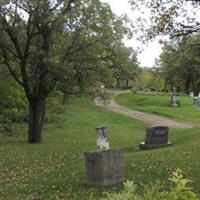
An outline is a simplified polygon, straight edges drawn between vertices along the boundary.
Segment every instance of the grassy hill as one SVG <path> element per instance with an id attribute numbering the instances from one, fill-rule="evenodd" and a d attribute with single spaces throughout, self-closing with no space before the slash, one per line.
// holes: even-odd
<path id="1" fill-rule="evenodd" d="M 128 118 L 119 114 L 108 112 L 103 108 L 95 106 L 92 99 L 87 97 L 72 99 L 69 106 L 65 108 L 65 112 L 59 119 L 55 119 L 53 123 L 45 127 L 42 144 L 37 144 L 31 145 L 26 143 L 26 132 L 12 137 L 0 135 L 0 200 L 16 200 L 21 199 L 48 200 L 62 199 L 71 200 L 88 200 L 92 194 L 93 198 L 103 197 L 103 192 L 110 191 L 118 191 L 122 188 L 122 184 L 118 184 L 111 187 L 104 187 L 98 188 L 88 186 L 85 181 L 84 152 L 91 151 L 96 149 L 96 140 L 95 127 L 105 124 L 109 127 L 109 139 L 112 148 L 120 148 L 124 150 L 125 164 L 125 170 L 126 178 L 133 181 L 137 184 L 141 184 L 141 188 L 149 182 L 163 181 L 167 179 L 173 170 L 179 168 L 183 170 L 184 176 L 193 180 L 193 185 L 196 192 L 200 193 L 200 136 L 198 128 L 187 130 L 174 129 L 170 130 L 170 139 L 174 145 L 168 148 L 159 149 L 148 151 L 139 151 L 138 146 L 139 142 L 144 140 L 145 132 L 148 125 L 142 122 Z M 156 103 L 162 112 L 162 107 L 168 107 L 160 103 L 160 97 L 154 96 L 154 100 L 158 99 Z M 193 117 L 195 125 L 200 118 L 198 111 Z M 129 98 L 128 93 L 117 98 L 121 103 L 121 99 Z M 190 123 L 190 119 L 187 115 L 184 120 L 188 120 Z M 149 96 L 143 98 L 149 99 Z M 187 111 L 189 112 L 189 106 Z"/>

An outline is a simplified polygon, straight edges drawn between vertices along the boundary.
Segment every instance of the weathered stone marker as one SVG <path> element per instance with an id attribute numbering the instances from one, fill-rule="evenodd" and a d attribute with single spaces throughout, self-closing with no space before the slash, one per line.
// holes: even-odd
<path id="1" fill-rule="evenodd" d="M 173 90 L 170 102 L 170 106 L 173 107 L 177 107 L 178 105 L 176 99 L 176 89 L 174 86 Z"/>
<path id="2" fill-rule="evenodd" d="M 193 99 L 193 107 L 196 109 L 200 109 L 200 97 L 196 97 L 196 95 Z"/>
<path id="3" fill-rule="evenodd" d="M 124 161 L 122 151 L 119 149 L 109 149 L 109 143 L 107 133 L 107 127 L 98 127 L 97 129 L 96 127 L 97 141 L 97 151 L 91 152 L 86 152 L 85 155 L 85 161 L 86 159 L 85 165 L 86 169 L 87 183 L 91 185 L 102 186 L 110 185 L 115 183 L 122 182 L 124 179 Z"/>
<path id="4" fill-rule="evenodd" d="M 109 146 L 108 135 L 108 131 L 107 127 L 103 127 L 105 126 L 96 128 L 97 140 L 97 150 L 100 151 L 105 150 L 109 150 L 110 147 Z"/>
<path id="5" fill-rule="evenodd" d="M 164 126 L 153 126 L 155 127 L 151 127 L 147 128 L 146 137 L 145 142 L 141 142 L 139 146 L 140 149 L 145 150 L 157 148 L 163 147 L 171 145 L 171 144 L 172 143 L 168 142 L 169 128 Z"/>
<path id="6" fill-rule="evenodd" d="M 121 182 L 125 179 L 124 174 L 124 161 L 122 153 L 122 151 L 118 149 L 114 149 L 112 150 L 102 151 L 88 152 L 85 154 L 86 158 L 86 167 L 87 183 L 93 185 L 99 186 L 103 186 L 110 185 L 116 183 Z"/>
<path id="7" fill-rule="evenodd" d="M 190 92 L 189 96 L 190 94 L 190 98 L 191 96 L 193 99 L 194 95 L 194 92 Z"/>

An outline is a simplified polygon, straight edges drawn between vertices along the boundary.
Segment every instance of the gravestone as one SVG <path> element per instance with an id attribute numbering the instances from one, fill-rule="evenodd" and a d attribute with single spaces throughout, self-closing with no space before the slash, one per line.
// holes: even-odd
<path id="1" fill-rule="evenodd" d="M 125 176 L 124 175 L 124 160 L 122 152 L 122 150 L 118 149 L 109 149 L 109 143 L 107 133 L 108 133 L 107 129 L 108 128 L 103 126 L 101 127 L 96 128 L 97 140 L 97 151 L 90 152 L 86 152 L 85 155 L 85 163 L 87 182 L 88 184 L 98 186 L 105 186 L 124 181 Z"/>
<path id="2" fill-rule="evenodd" d="M 107 127 L 101 126 L 103 127 L 100 127 L 96 128 L 97 140 L 97 149 L 98 151 L 105 150 L 109 150 L 109 146 L 108 135 L 108 131 Z"/>
<path id="3" fill-rule="evenodd" d="M 193 99 L 194 95 L 194 92 L 190 92 L 189 96 L 190 94 L 190 98 L 191 96 Z"/>
<path id="4" fill-rule="evenodd" d="M 200 97 L 196 97 L 196 95 L 193 99 L 193 107 L 196 109 L 200 109 Z"/>
<path id="5" fill-rule="evenodd" d="M 172 143 L 168 142 L 169 128 L 164 126 L 155 126 L 147 128 L 146 136 L 145 141 L 146 142 L 141 142 L 139 146 L 140 149 L 145 150 L 157 148 L 168 146 L 172 145 L 170 144 Z"/>
<path id="6" fill-rule="evenodd" d="M 87 183 L 91 185 L 101 186 L 112 185 L 112 184 L 124 181 L 125 178 L 124 173 L 124 160 L 123 155 L 121 150 L 117 149 L 112 149 L 114 150 L 98 151 L 92 152 L 88 152 L 85 154 L 86 160 L 86 169 Z"/>
<path id="7" fill-rule="evenodd" d="M 176 98 L 177 93 L 176 95 L 176 89 L 174 86 L 173 90 L 170 102 L 170 106 L 173 107 L 177 107 L 178 106 Z"/>

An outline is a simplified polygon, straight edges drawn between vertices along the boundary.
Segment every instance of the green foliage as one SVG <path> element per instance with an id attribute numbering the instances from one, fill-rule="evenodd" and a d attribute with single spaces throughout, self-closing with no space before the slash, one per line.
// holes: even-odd
<path id="1" fill-rule="evenodd" d="M 200 78 L 199 80 L 200 72 L 200 58 L 198 41 L 199 42 L 200 35 L 196 35 L 196 36 L 185 37 L 177 41 L 172 41 L 168 43 L 167 42 L 163 48 L 163 52 L 160 56 L 160 66 L 166 81 L 172 86 L 174 85 L 181 86 L 188 95 L 190 90 L 194 91 L 196 96 L 200 92 L 199 88 L 200 84 Z"/>
<path id="2" fill-rule="evenodd" d="M 96 88 L 95 92 L 95 96 L 102 102 L 105 107 L 111 97 L 109 96 L 111 96 L 107 90 L 106 89 L 104 85 L 100 83 L 99 83 Z"/>
<path id="3" fill-rule="evenodd" d="M 13 111 L 20 112 L 20 110 L 24 111 L 26 109 L 27 103 L 23 89 L 21 89 L 17 83 L 9 77 L 9 78 L 0 81 L 0 94 L 1 92 L 0 99 L 0 109 L 1 111 L 9 109 Z"/>
<path id="4" fill-rule="evenodd" d="M 153 88 L 158 91 L 162 90 L 164 87 L 164 76 L 163 78 L 162 73 L 155 68 L 144 68 L 143 67 L 142 72 L 139 76 L 138 80 L 135 86 L 138 89 L 148 89 Z"/>
<path id="5" fill-rule="evenodd" d="M 180 169 L 174 171 L 171 178 L 168 179 L 171 181 L 175 184 L 175 187 L 169 192 L 167 192 L 163 193 L 164 198 L 166 195 L 167 199 L 178 200 L 180 199 L 185 200 L 199 200 L 199 198 L 192 190 L 192 186 L 191 188 L 188 184 L 192 182 L 188 179 L 184 179 L 182 173 Z"/>
<path id="6" fill-rule="evenodd" d="M 106 193 L 106 197 L 101 199 L 104 200 L 199 200 L 200 198 L 192 191 L 192 187 L 188 186 L 190 182 L 190 180 L 186 179 L 184 179 L 180 170 L 178 169 L 172 173 L 172 177 L 168 179 L 176 186 L 174 186 L 168 191 L 162 191 L 161 189 L 163 186 L 159 184 L 153 184 L 147 185 L 142 193 L 137 192 L 137 186 L 132 182 L 134 181 L 126 181 L 124 184 L 124 188 L 122 192 Z"/>
<path id="7" fill-rule="evenodd" d="M 59 119 L 65 111 L 65 107 L 63 106 L 61 102 L 62 102 L 62 93 L 59 91 L 53 91 L 49 97 L 47 98 L 46 107 L 47 107 L 46 111 L 45 122 L 48 123 L 53 123 L 54 121 Z"/>
<path id="8" fill-rule="evenodd" d="M 174 37 L 188 35 L 194 33 L 199 32 L 199 19 L 198 14 L 200 6 L 199 1 L 187 0 L 175 0 L 177 1 L 161 0 L 157 1 L 153 0 L 130 0 L 130 4 L 131 4 L 134 11 L 139 11 L 137 30 L 140 29 L 144 40 L 144 35 L 146 36 L 145 39 L 150 39 L 154 38 L 159 35 L 170 35 Z M 148 13 L 148 15 L 145 14 Z"/>
<path id="9" fill-rule="evenodd" d="M 8 76 L 4 79 L 0 80 L 0 128 L 0 132 L 3 133 L 10 135 L 14 135 L 20 133 L 20 129 L 16 123 L 22 123 L 26 121 L 27 121 L 27 103 L 25 95 L 23 89 L 9 76 Z"/>
<path id="10" fill-rule="evenodd" d="M 128 48 L 123 45 L 119 45 L 116 50 L 115 48 L 111 60 L 113 68 L 114 77 L 117 79 L 126 80 L 136 80 L 138 75 L 142 72 L 141 71 L 139 67 L 139 64 L 137 60 L 137 55 L 133 48 Z"/>

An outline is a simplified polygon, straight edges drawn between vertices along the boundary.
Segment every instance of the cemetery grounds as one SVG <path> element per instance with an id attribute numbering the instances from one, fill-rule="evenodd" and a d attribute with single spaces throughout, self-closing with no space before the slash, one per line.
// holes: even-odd
<path id="1" fill-rule="evenodd" d="M 180 102 L 180 108 L 172 108 L 168 106 L 170 97 L 168 94 L 135 94 L 129 93 L 116 96 L 116 100 L 119 104 L 128 108 L 161 115 L 191 124 L 195 127 L 191 129 L 180 129 L 170 128 L 170 136 L 169 140 L 174 144 L 170 147 L 146 151 L 139 151 L 138 146 L 139 142 L 144 141 L 146 129 L 149 125 L 143 122 L 115 113 L 107 111 L 105 108 L 96 106 L 91 97 L 72 98 L 68 106 L 62 109 L 66 112 L 54 120 L 54 123 L 46 125 L 44 132 L 42 144 L 27 145 L 26 136 L 26 128 L 22 129 L 21 134 L 10 137 L 0 133 L 0 200 L 5 200 L 32 199 L 36 200 L 75 199 L 79 200 L 94 199 L 98 199 L 104 196 L 103 192 L 114 191 L 120 191 L 122 188 L 122 184 L 106 187 L 91 187 L 86 184 L 84 152 L 96 150 L 96 139 L 95 128 L 100 125 L 107 125 L 109 129 L 109 139 L 111 148 L 120 148 L 124 151 L 125 165 L 125 173 L 126 179 L 134 181 L 139 187 L 142 192 L 144 186 L 150 182 L 154 183 L 158 181 L 167 181 L 172 172 L 178 168 L 182 170 L 184 177 L 191 179 L 193 188 L 196 193 L 200 194 L 200 133 L 199 128 L 200 110 L 193 109 L 191 98 L 183 95 L 176 97 Z"/>

